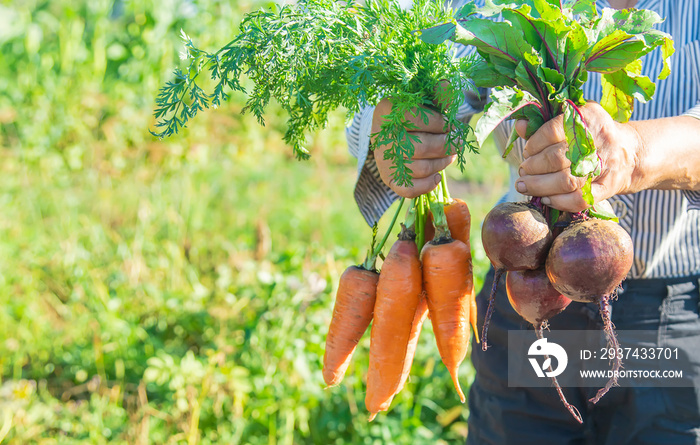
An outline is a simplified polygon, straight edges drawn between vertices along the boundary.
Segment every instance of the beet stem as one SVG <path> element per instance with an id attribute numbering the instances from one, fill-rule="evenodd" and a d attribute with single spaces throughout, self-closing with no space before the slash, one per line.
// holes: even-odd
<path id="1" fill-rule="evenodd" d="M 614 331 L 614 326 L 611 321 L 609 309 L 610 307 L 610 295 L 606 295 L 598 301 L 600 315 L 601 314 L 607 339 L 607 348 L 617 352 L 619 345 L 616 335 Z M 595 397 L 591 398 L 589 401 L 595 404 L 614 386 L 617 386 L 618 382 L 617 375 L 622 365 L 619 355 L 616 353 L 613 361 L 612 376 L 603 388 L 599 389 Z"/>
<path id="2" fill-rule="evenodd" d="M 583 422 L 582 416 L 576 407 L 568 402 L 558 381 L 556 377 L 551 377 L 552 380 L 560 399 L 564 405 L 572 415 L 578 422 L 580 424 L 584 423 Z M 546 320 L 542 323 L 539 323 L 535 328 L 537 338 L 541 340 L 543 337 L 543 325 L 548 322 Z M 552 372 L 551 363 L 548 368 L 548 372 Z M 544 359 L 549 360 L 549 358 L 546 354 Z"/>
<path id="3" fill-rule="evenodd" d="M 494 278 L 491 291 L 489 298 L 489 302 L 483 325 L 482 332 L 482 350 L 485 351 L 488 349 L 487 336 L 488 332 L 488 328 L 493 312 L 495 308 L 495 297 L 498 285 L 500 281 L 501 276 L 507 270 L 504 268 L 499 268 L 495 270 Z"/>

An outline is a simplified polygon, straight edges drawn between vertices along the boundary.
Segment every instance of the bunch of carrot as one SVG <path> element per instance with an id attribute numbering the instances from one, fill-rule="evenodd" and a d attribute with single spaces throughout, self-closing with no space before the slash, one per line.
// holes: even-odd
<path id="1" fill-rule="evenodd" d="M 380 272 L 376 272 L 376 261 L 401 211 L 402 201 L 383 239 L 376 247 L 374 241 L 363 265 L 349 267 L 340 278 L 335 304 L 327 338 L 323 369 L 324 382 L 329 386 L 340 384 L 358 342 L 372 321 L 365 404 L 370 414 L 369 421 L 373 420 L 377 413 L 388 409 L 394 397 L 404 386 L 409 374 L 422 326 L 426 318 L 430 317 L 440 355 L 451 376 L 462 403 L 466 400 L 458 380 L 458 367 L 465 357 L 470 343 L 470 323 L 476 335 L 476 309 L 469 236 L 471 219 L 468 207 L 463 201 L 450 198 L 444 180 L 438 190 L 413 200 L 398 238 L 385 258 Z"/>

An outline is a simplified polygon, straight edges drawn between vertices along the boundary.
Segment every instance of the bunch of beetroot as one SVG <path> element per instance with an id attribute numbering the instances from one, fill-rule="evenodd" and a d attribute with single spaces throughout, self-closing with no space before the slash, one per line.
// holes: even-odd
<path id="1" fill-rule="evenodd" d="M 588 303 L 597 303 L 602 317 L 609 347 L 617 350 L 618 345 L 609 314 L 610 301 L 616 294 L 616 290 L 631 268 L 633 257 L 633 245 L 629 234 L 613 221 L 588 217 L 588 211 L 574 215 L 562 232 L 555 237 L 554 226 L 561 226 L 561 217 L 551 227 L 545 215 L 548 209 L 539 207 L 533 203 L 504 203 L 497 206 L 486 216 L 482 228 L 482 239 L 484 250 L 496 270 L 482 335 L 482 349 L 487 350 L 487 335 L 496 287 L 502 275 L 506 271 L 506 287 L 509 300 L 516 312 L 535 327 L 537 335 L 541 338 L 548 319 L 563 311 L 573 301 Z M 615 371 L 613 376 L 591 401 L 595 403 L 616 383 Z M 554 382 L 562 400 L 576 418 L 581 421 L 580 415 L 565 399 L 555 378 Z M 616 357 L 612 370 L 617 371 L 621 367 L 620 359 Z"/>

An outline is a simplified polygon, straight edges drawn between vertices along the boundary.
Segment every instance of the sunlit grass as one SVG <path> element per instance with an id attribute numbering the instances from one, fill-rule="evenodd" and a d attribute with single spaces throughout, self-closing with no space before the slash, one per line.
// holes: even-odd
<path id="1" fill-rule="evenodd" d="M 422 335 L 410 381 L 389 412 L 368 425 L 363 403 L 368 341 L 365 335 L 342 386 L 323 391 L 320 367 L 337 278 L 347 266 L 361 262 L 372 234 L 352 199 L 356 166 L 345 150 L 343 112 L 334 115 L 330 128 L 310 139 L 311 161 L 298 162 L 281 142 L 283 117 L 272 112 L 265 128 L 239 113 L 240 102 L 206 113 L 180 136 L 160 142 L 147 135 L 154 92 L 143 86 L 163 81 L 174 62 L 171 45 L 141 54 L 136 48 L 159 32 L 173 38 L 189 20 L 202 20 L 220 38 L 240 12 L 218 1 L 199 2 L 202 9 L 194 19 L 169 18 L 154 2 L 128 4 L 138 11 L 122 25 L 106 20 L 107 3 L 91 3 L 90 17 L 102 17 L 104 39 L 122 39 L 129 56 L 100 65 L 85 3 L 75 8 L 67 1 L 52 2 L 49 12 L 64 21 L 55 24 L 58 40 L 34 49 L 24 36 L 0 39 L 3 73 L 39 63 L 22 78 L 2 75 L 0 90 L 13 80 L 14 96 L 0 96 L 0 319 L 0 443 L 24 444 L 269 443 L 429 443 L 462 441 L 466 433 L 466 407 L 460 404 L 435 346 L 429 325 Z M 452 194 L 469 202 L 473 215 L 472 233 L 476 276 L 481 278 L 488 265 L 479 243 L 479 221 L 503 191 L 505 170 L 494 150 L 487 147 L 479 157 L 471 157 L 467 173 L 450 172 Z M 73 51 L 69 65 L 42 71 L 42 50 L 58 62 L 62 45 Z M 473 376 L 467 362 L 459 370 L 465 388 Z M 53 84 L 65 89 L 41 96 Z M 30 74 L 35 83 L 23 83 Z"/>

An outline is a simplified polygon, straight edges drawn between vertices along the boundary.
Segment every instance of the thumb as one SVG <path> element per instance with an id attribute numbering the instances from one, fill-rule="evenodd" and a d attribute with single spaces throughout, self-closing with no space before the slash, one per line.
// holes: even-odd
<path id="1" fill-rule="evenodd" d="M 528 121 L 524 119 L 518 119 L 515 123 L 515 130 L 519 136 L 520 137 L 525 140 L 527 139 L 526 136 Z"/>

